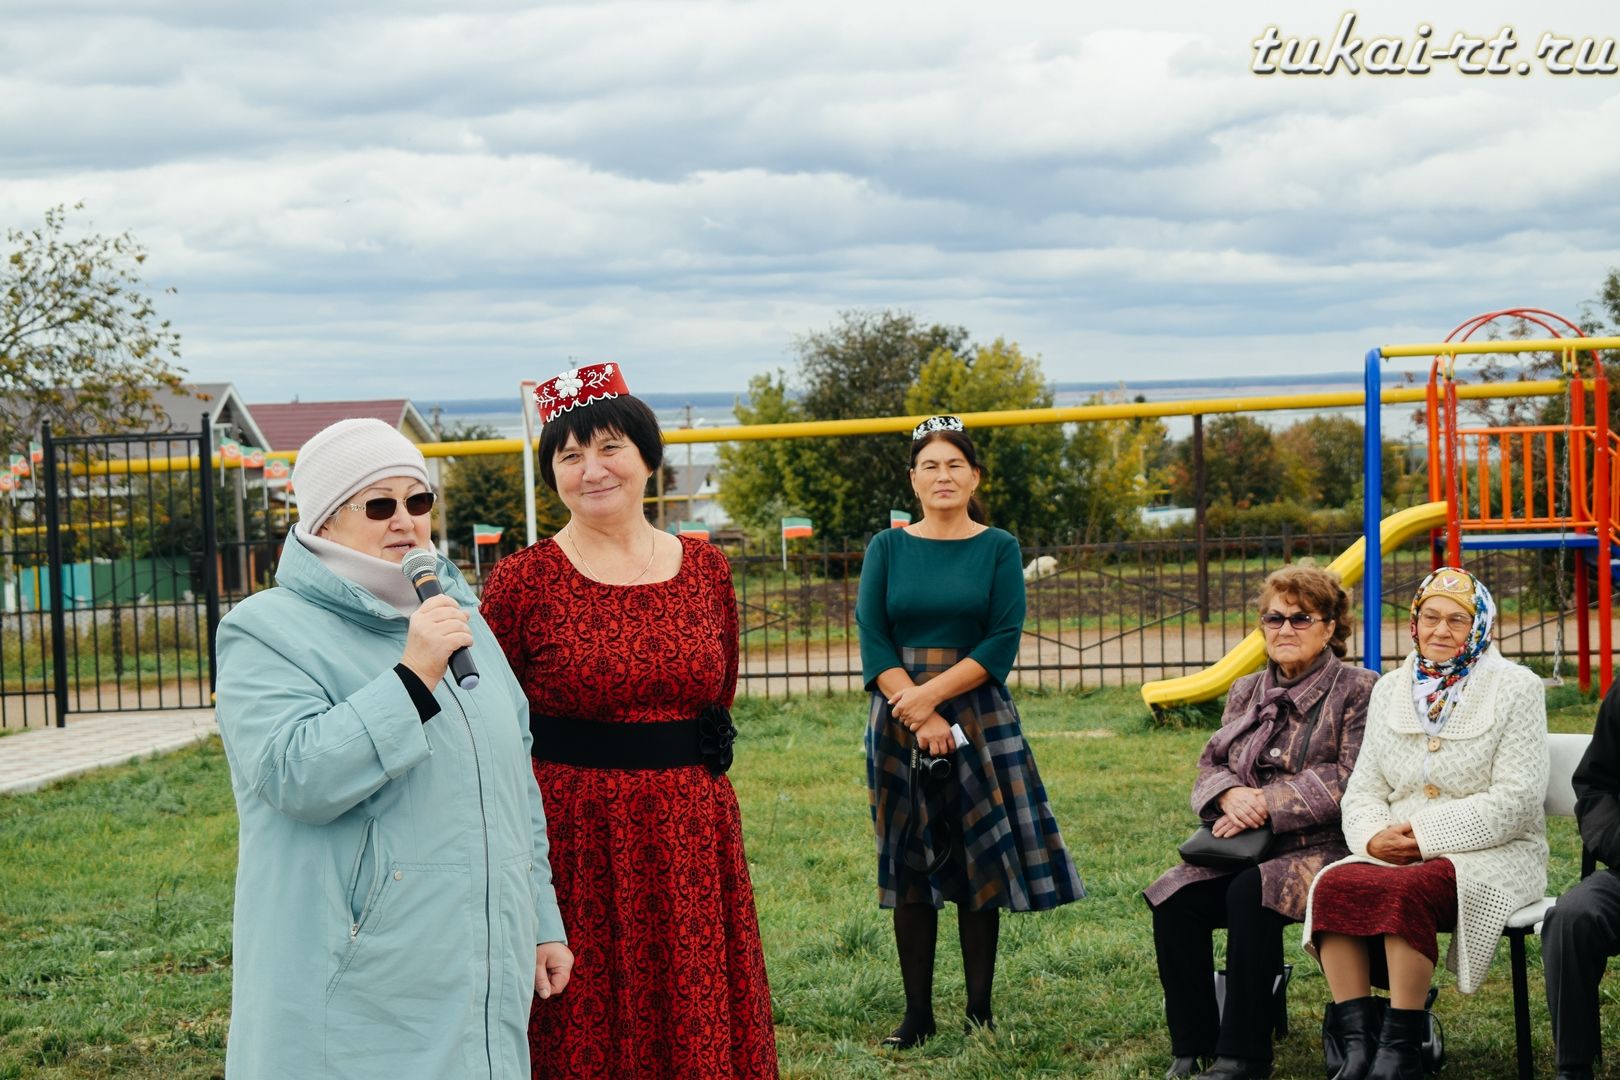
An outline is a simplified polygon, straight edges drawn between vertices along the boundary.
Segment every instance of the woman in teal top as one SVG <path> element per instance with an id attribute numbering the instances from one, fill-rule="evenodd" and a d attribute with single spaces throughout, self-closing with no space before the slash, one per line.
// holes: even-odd
<path id="1" fill-rule="evenodd" d="M 935 417 L 918 426 L 912 442 L 910 479 L 925 516 L 911 527 L 885 530 L 869 543 L 862 571 L 856 615 L 866 687 L 873 695 L 866 741 L 870 803 L 877 838 L 879 904 L 892 909 L 906 1003 L 905 1018 L 881 1044 L 904 1050 L 933 1035 L 932 986 L 938 908 L 955 901 L 967 988 L 967 1026 L 992 1026 L 991 998 L 1000 910 L 1046 910 L 1085 895 L 1054 818 L 1004 680 L 1017 657 L 1025 609 L 1020 543 L 1005 531 L 988 527 L 975 493 L 982 475 L 972 444 L 956 417 Z"/>

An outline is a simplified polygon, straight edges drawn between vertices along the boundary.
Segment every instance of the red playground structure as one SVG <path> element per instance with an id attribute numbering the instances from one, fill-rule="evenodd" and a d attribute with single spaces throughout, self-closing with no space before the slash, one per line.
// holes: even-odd
<path id="1" fill-rule="evenodd" d="M 1431 533 L 1434 565 L 1463 565 L 1464 551 L 1539 549 L 1573 553 L 1573 594 L 1579 686 L 1590 689 L 1593 658 L 1590 624 L 1592 592 L 1596 589 L 1597 659 L 1600 690 L 1607 692 L 1612 678 L 1612 548 L 1620 515 L 1613 466 L 1620 437 L 1609 426 L 1608 387 L 1598 349 L 1580 345 L 1585 336 L 1571 320 L 1542 309 L 1514 308 L 1477 315 L 1454 329 L 1445 342 L 1463 342 L 1500 319 L 1532 325 L 1569 344 L 1558 350 L 1567 390 L 1563 423 L 1498 426 L 1467 426 L 1459 415 L 1455 354 L 1436 355 L 1430 367 L 1427 398 L 1429 499 L 1447 504 L 1446 526 Z"/>

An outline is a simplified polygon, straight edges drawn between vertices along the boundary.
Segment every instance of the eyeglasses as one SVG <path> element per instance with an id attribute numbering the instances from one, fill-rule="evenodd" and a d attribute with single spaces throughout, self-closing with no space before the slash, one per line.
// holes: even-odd
<path id="1" fill-rule="evenodd" d="M 1435 629 L 1443 623 L 1459 633 L 1468 631 L 1474 622 L 1470 616 L 1460 612 L 1444 615 L 1431 611 L 1420 611 L 1418 618 L 1419 624 L 1427 629 Z"/>
<path id="2" fill-rule="evenodd" d="M 388 520 L 395 515 L 399 500 L 392 497 L 379 497 L 366 500 L 364 503 L 349 503 L 339 508 L 358 512 L 363 510 L 368 519 L 376 521 Z M 429 491 L 409 495 L 404 500 L 405 509 L 410 516 L 418 517 L 428 514 L 436 503 L 436 493 Z"/>
<path id="3" fill-rule="evenodd" d="M 1322 617 L 1311 613 L 1301 611 L 1286 615 L 1275 612 L 1268 612 L 1260 615 L 1260 622 L 1264 627 L 1274 630 L 1279 629 L 1286 623 L 1297 630 L 1304 630 L 1310 627 L 1313 623 L 1329 621 Z"/>

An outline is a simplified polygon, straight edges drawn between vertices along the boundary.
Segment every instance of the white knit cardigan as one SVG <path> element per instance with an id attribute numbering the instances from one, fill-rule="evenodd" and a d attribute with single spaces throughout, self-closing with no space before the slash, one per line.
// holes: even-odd
<path id="1" fill-rule="evenodd" d="M 1506 921 L 1515 910 L 1544 896 L 1548 853 L 1543 806 L 1548 776 L 1545 699 L 1542 681 L 1526 668 L 1506 660 L 1492 646 L 1470 674 L 1464 693 L 1439 736 L 1440 750 L 1431 753 L 1413 701 L 1414 653 L 1399 668 L 1381 677 L 1372 690 L 1363 745 L 1341 802 L 1342 826 L 1351 856 L 1324 868 L 1312 883 L 1303 930 L 1305 946 L 1314 955 L 1311 943 L 1316 884 L 1341 864 L 1360 862 L 1388 865 L 1366 854 L 1368 839 L 1389 825 L 1410 821 L 1423 858 L 1448 857 L 1456 868 L 1459 917 L 1446 959 L 1462 992 L 1471 993 L 1483 983 Z M 1436 785 L 1439 794 L 1428 798 L 1424 783 Z M 1423 776 L 1424 758 L 1428 759 L 1428 779 Z"/>

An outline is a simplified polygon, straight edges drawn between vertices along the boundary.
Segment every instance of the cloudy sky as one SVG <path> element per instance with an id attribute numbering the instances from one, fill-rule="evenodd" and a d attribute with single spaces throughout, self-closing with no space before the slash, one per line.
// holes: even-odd
<path id="1" fill-rule="evenodd" d="M 791 340 L 853 308 L 896 308 L 1022 344 L 1056 380 L 1354 369 L 1370 344 L 1438 339 L 1470 313 L 1527 304 L 1576 315 L 1620 256 L 1620 75 L 1552 75 L 1535 55 L 1541 36 L 1620 38 L 1613 4 L 1545 2 L 1358 6 L 1355 36 L 1442 44 L 1514 29 L 1513 74 L 1465 76 L 1443 60 L 1427 75 L 1256 76 L 1252 43 L 1273 23 L 1283 37 L 1333 37 L 1344 8 L 1284 2 L 1086 4 L 920 0 L 543 4 L 500 0 L 220 3 L 215 0 L 6 0 L 0 38 L 0 225 L 29 226 L 54 203 L 87 203 L 75 221 L 108 233 L 130 229 L 149 247 L 148 282 L 179 289 L 162 307 L 184 334 L 183 364 L 197 380 L 234 380 L 252 400 L 356 396 L 495 397 L 580 360 L 618 359 L 644 391 L 739 390 L 751 374 L 791 363 Z"/>

